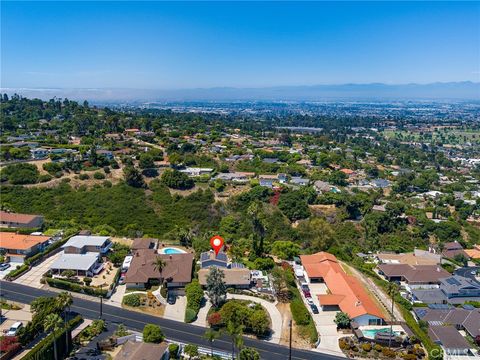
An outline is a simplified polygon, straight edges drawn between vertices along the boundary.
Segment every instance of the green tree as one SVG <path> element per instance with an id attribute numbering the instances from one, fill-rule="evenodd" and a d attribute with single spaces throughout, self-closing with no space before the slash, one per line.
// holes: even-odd
<path id="1" fill-rule="evenodd" d="M 125 181 L 128 185 L 133 187 L 140 188 L 145 187 L 145 184 L 142 176 L 138 170 L 135 167 L 131 166 L 126 166 L 124 169 L 124 175 Z"/>
<path id="2" fill-rule="evenodd" d="M 226 296 L 227 290 L 226 284 L 224 280 L 224 272 L 220 269 L 214 266 L 211 266 L 206 280 L 206 284 L 207 294 L 212 304 L 217 309 L 224 300 Z"/>
<path id="3" fill-rule="evenodd" d="M 211 355 L 213 358 L 213 342 L 220 337 L 220 332 L 212 329 L 207 329 L 205 332 L 203 337 L 208 341 L 210 345 Z"/>
<path id="4" fill-rule="evenodd" d="M 164 336 L 162 331 L 160 327 L 154 324 L 146 324 L 143 330 L 143 338 L 144 342 L 151 343 L 160 343 L 164 340 Z"/>
<path id="5" fill-rule="evenodd" d="M 253 348 L 247 347 L 246 347 L 242 349 L 239 354 L 239 360 L 260 360 L 260 356 L 257 350 Z"/>
<path id="6" fill-rule="evenodd" d="M 259 309 L 261 310 L 256 310 L 252 312 L 249 318 L 250 327 L 255 334 L 260 336 L 266 334 L 269 329 L 270 323 L 269 317 L 263 309 Z"/>
<path id="7" fill-rule="evenodd" d="M 387 292 L 388 294 L 391 298 L 391 315 L 392 319 L 390 329 L 390 333 L 393 334 L 393 325 L 394 311 L 395 297 L 398 293 L 398 286 L 396 283 L 390 282 L 387 285 Z M 391 335 L 389 338 L 389 349 L 391 346 Z"/>
<path id="8" fill-rule="evenodd" d="M 173 169 L 166 169 L 162 174 L 161 178 L 161 182 L 170 188 L 184 190 L 192 188 L 194 185 L 194 181 L 185 174 L 177 170 Z"/>
<path id="9" fill-rule="evenodd" d="M 51 313 L 53 314 L 50 314 L 45 317 L 43 325 L 46 332 L 52 331 L 53 335 L 54 358 L 53 359 L 58 360 L 57 345 L 57 341 L 55 335 L 58 329 L 59 330 L 62 325 L 62 320 L 58 314 L 57 314 Z"/>
<path id="10" fill-rule="evenodd" d="M 294 243 L 290 241 L 275 241 L 272 246 L 271 251 L 271 253 L 277 256 L 281 259 L 290 260 L 294 257 L 299 255 L 301 250 L 299 245 Z"/>
<path id="11" fill-rule="evenodd" d="M 226 331 L 229 336 L 230 336 L 232 344 L 232 359 L 234 359 L 236 350 L 234 349 L 240 349 L 243 345 L 243 332 L 244 326 L 242 325 L 235 324 L 234 322 L 230 321 L 227 324 Z"/>
<path id="12" fill-rule="evenodd" d="M 291 221 L 294 221 L 306 218 L 310 216 L 310 212 L 307 203 L 305 199 L 302 195 L 300 191 L 291 191 L 280 195 L 278 207 Z"/>
<path id="13" fill-rule="evenodd" d="M 67 314 L 70 310 L 71 306 L 73 303 L 73 298 L 71 294 L 65 291 L 66 292 L 61 292 L 56 298 L 55 300 L 58 304 L 59 309 L 63 309 L 64 317 L 65 339 L 66 337 L 66 347 L 68 350 L 69 344 L 69 334 L 67 328 Z"/>
<path id="14" fill-rule="evenodd" d="M 139 164 L 140 168 L 145 169 L 149 169 L 154 167 L 154 159 L 152 155 L 148 153 L 142 153 L 139 157 Z"/>
<path id="15" fill-rule="evenodd" d="M 154 261 L 153 264 L 154 270 L 159 272 L 159 276 L 161 280 L 162 282 L 163 280 L 162 272 L 166 265 L 166 261 L 164 260 L 159 256 L 157 256 Z"/>
<path id="16" fill-rule="evenodd" d="M 191 358 L 195 358 L 200 355 L 199 354 L 198 350 L 198 346 L 194 344 L 186 344 L 184 348 L 184 353 L 190 357 Z"/>
<path id="17" fill-rule="evenodd" d="M 351 320 L 348 314 L 347 314 L 343 312 L 337 312 L 334 321 L 337 325 L 338 328 L 343 329 L 348 328 L 350 325 Z"/>

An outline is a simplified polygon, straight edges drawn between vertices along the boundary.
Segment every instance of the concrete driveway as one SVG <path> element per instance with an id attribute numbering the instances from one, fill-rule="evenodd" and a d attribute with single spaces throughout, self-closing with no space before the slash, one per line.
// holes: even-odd
<path id="1" fill-rule="evenodd" d="M 38 287 L 43 286 L 40 282 L 43 274 L 48 271 L 55 260 L 61 256 L 62 252 L 60 252 L 51 256 L 42 262 L 33 267 L 26 273 L 13 282 L 28 286 L 34 287 Z"/>
<path id="2" fill-rule="evenodd" d="M 17 310 L 2 310 L 2 314 L 4 321 L 0 325 L 0 334 L 7 330 L 16 322 L 21 321 L 24 325 L 32 319 L 32 314 L 30 311 L 30 305 L 24 305 L 23 309 Z"/>
<path id="3" fill-rule="evenodd" d="M 178 296 L 177 295 L 175 304 L 172 305 L 167 303 L 165 306 L 165 309 L 163 317 L 166 318 L 173 320 L 178 321 L 184 322 L 186 306 L 187 302 L 186 296 Z"/>

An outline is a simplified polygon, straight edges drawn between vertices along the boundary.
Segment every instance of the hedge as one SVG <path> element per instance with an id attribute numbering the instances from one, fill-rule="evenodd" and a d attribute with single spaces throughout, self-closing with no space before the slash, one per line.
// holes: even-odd
<path id="1" fill-rule="evenodd" d="M 108 291 L 104 289 L 100 289 L 92 287 L 86 286 L 81 285 L 67 281 L 58 279 L 50 278 L 45 278 L 45 279 L 49 286 L 71 291 L 75 292 L 84 293 L 89 295 L 106 297 Z"/>
<path id="2" fill-rule="evenodd" d="M 114 281 L 110 284 L 109 289 L 112 290 L 114 289 L 120 277 L 121 273 L 121 268 L 118 268 L 113 280 Z"/>
<path id="3" fill-rule="evenodd" d="M 290 303 L 290 308 L 292 315 L 292 317 L 299 328 L 301 335 L 308 336 L 312 344 L 318 341 L 318 333 L 314 322 L 300 295 L 299 290 L 293 286 L 289 286 L 289 289 L 292 295 L 292 299 Z"/>
<path id="4" fill-rule="evenodd" d="M 185 321 L 186 323 L 190 323 L 196 320 L 198 312 L 193 309 L 187 307 L 185 313 Z"/>
<path id="5" fill-rule="evenodd" d="M 139 307 L 141 304 L 140 296 L 137 294 L 132 294 L 124 296 L 123 301 L 124 304 L 128 306 L 135 307 Z"/>
<path id="6" fill-rule="evenodd" d="M 42 340 L 31 350 L 21 359 L 24 360 L 50 360 L 54 358 L 53 340 L 58 341 L 56 342 L 57 348 L 57 353 L 59 358 L 65 358 L 67 354 L 71 351 L 73 343 L 71 340 L 71 333 L 69 336 L 70 340 L 68 344 L 69 346 L 67 350 L 65 341 L 65 330 L 66 329 L 62 328 L 54 333 L 50 334 Z M 67 328 L 69 333 L 73 329 L 79 324 L 83 321 L 82 317 L 79 315 L 67 323 Z"/>
<path id="7" fill-rule="evenodd" d="M 8 274 L 6 275 L 6 279 L 8 280 L 13 279 L 30 269 L 30 266 L 26 264 L 24 264 L 19 267 L 19 268 L 12 271 Z"/>

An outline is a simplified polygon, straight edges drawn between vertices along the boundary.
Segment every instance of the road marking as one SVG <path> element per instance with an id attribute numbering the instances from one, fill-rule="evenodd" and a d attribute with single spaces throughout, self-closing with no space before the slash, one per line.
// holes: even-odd
<path id="1" fill-rule="evenodd" d="M 171 328 L 166 326 L 162 326 L 163 329 L 166 329 L 196 337 L 200 338 L 204 340 L 203 336 L 180 330 Z M 145 323 L 138 320 L 132 319 L 117 315 L 111 314 L 107 312 L 103 313 L 113 317 L 114 317 L 143 324 L 144 325 Z M 8 292 L 32 298 L 38 298 L 35 296 L 26 294 L 11 290 L 7 290 Z M 280 353 L 270 350 L 256 349 L 260 352 L 266 352 L 277 355 L 284 356 L 284 354 Z M 95 310 L 90 309 L 76 305 L 71 306 L 72 309 L 76 308 L 86 310 L 91 312 L 95 312 Z M 292 359 L 304 360 L 308 360 L 308 357 L 298 357 L 292 355 Z M 217 342 L 221 342 L 226 344 L 231 345 L 231 343 L 224 340 L 217 340 Z M 297 351 L 307 351 L 309 350 L 295 349 Z M 125 311 L 130 311 L 125 309 L 121 309 Z M 153 315 L 143 314 L 149 316 Z M 84 301 L 89 301 L 88 299 Z M 265 343 L 268 344 L 270 343 Z"/>

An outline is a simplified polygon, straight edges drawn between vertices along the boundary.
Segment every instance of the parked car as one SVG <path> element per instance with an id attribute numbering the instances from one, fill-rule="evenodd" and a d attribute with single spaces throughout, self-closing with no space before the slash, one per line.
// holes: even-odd
<path id="1" fill-rule="evenodd" d="M 477 273 L 476 269 L 475 271 L 474 269 L 472 272 L 471 270 L 471 275 L 476 275 Z"/>
<path id="2" fill-rule="evenodd" d="M 15 322 L 9 329 L 6 334 L 8 336 L 16 336 L 19 330 L 23 327 L 23 323 L 21 322 Z"/>
<path id="3" fill-rule="evenodd" d="M 0 271 L 2 271 L 8 269 L 11 265 L 8 263 L 1 263 L 0 266 Z"/>
<path id="4" fill-rule="evenodd" d="M 316 314 L 320 313 L 319 312 L 318 307 L 315 305 L 314 304 L 310 305 L 311 308 L 313 313 Z"/>
<path id="5" fill-rule="evenodd" d="M 308 286 L 309 285 L 303 284 L 301 286 L 302 291 L 306 291 L 304 290 L 310 291 L 310 290 Z"/>
<path id="6" fill-rule="evenodd" d="M 170 292 L 169 292 L 167 298 L 168 305 L 169 304 L 171 305 L 175 304 L 176 300 L 176 295 L 174 293 Z"/>
<path id="7" fill-rule="evenodd" d="M 303 291 L 305 297 L 307 298 L 311 298 L 311 294 L 310 291 Z"/>
<path id="8" fill-rule="evenodd" d="M 307 303 L 311 306 L 314 305 L 313 301 L 311 297 L 307 297 L 309 298 L 306 298 Z"/>

